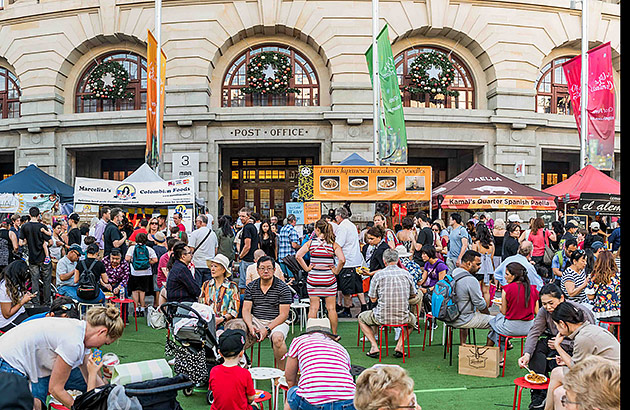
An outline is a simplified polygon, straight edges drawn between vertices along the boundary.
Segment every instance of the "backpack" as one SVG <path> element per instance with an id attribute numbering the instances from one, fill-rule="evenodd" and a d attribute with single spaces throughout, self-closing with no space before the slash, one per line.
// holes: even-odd
<path id="1" fill-rule="evenodd" d="M 97 261 L 98 260 L 94 259 L 89 267 L 86 266 L 85 260 L 80 260 L 83 267 L 83 271 L 80 275 L 77 287 L 77 296 L 82 299 L 87 300 L 92 300 L 98 297 L 100 290 L 97 277 L 92 270 Z"/>
<path id="2" fill-rule="evenodd" d="M 459 317 L 460 313 L 456 303 L 456 293 L 455 286 L 456 282 L 468 274 L 468 272 L 463 272 L 454 277 L 450 273 L 445 276 L 444 279 L 437 282 L 434 287 L 433 293 L 431 297 L 431 312 L 434 318 L 446 322 L 453 322 Z"/>
<path id="3" fill-rule="evenodd" d="M 132 258 L 132 265 L 135 271 L 146 270 L 151 267 L 149 260 L 149 251 L 146 245 L 135 245 Z"/>

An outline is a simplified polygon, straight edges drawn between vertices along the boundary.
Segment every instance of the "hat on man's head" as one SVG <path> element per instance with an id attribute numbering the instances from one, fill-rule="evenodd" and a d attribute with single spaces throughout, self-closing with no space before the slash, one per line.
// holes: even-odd
<path id="1" fill-rule="evenodd" d="M 74 251 L 81 255 L 83 254 L 83 251 L 80 245 L 76 244 L 74 244 L 69 247 L 68 251 Z"/>
<path id="2" fill-rule="evenodd" d="M 153 235 L 153 239 L 158 243 L 164 243 L 166 240 L 166 238 L 163 232 L 159 231 L 154 234 Z"/>
<path id="3" fill-rule="evenodd" d="M 591 247 L 592 250 L 597 251 L 597 250 L 602 248 L 606 248 L 605 244 L 603 242 L 599 241 L 596 241 L 592 243 L 590 247 Z"/>
<path id="4" fill-rule="evenodd" d="M 595 221 L 593 221 L 590 225 L 590 229 L 593 230 L 598 230 L 600 229 L 600 225 L 599 222 Z"/>
<path id="5" fill-rule="evenodd" d="M 519 222 L 519 223 L 523 222 L 519 216 L 517 215 L 519 214 L 512 214 L 508 216 L 508 221 L 511 222 Z"/>
<path id="6" fill-rule="evenodd" d="M 399 257 L 408 257 L 412 256 L 412 253 L 409 252 L 403 244 L 396 246 L 395 250 L 398 254 Z"/>
<path id="7" fill-rule="evenodd" d="M 330 321 L 328 318 L 308 318 L 306 325 L 306 332 L 319 331 L 330 333 L 332 333 Z"/>
<path id="8" fill-rule="evenodd" d="M 227 329 L 219 336 L 218 345 L 219 350 L 223 356 L 234 356 L 241 352 L 245 346 L 246 334 L 244 330 L 238 329 Z"/>
<path id="9" fill-rule="evenodd" d="M 571 220 L 566 223 L 565 228 L 567 230 L 574 228 L 578 228 L 578 225 L 573 221 Z"/>
<path id="10" fill-rule="evenodd" d="M 218 254 L 213 258 L 205 261 L 209 269 L 211 267 L 211 263 L 216 263 L 224 267 L 226 271 L 226 277 L 227 277 L 231 275 L 231 269 L 229 269 L 229 264 L 230 264 L 229 260 L 225 255 L 221 254 Z"/>

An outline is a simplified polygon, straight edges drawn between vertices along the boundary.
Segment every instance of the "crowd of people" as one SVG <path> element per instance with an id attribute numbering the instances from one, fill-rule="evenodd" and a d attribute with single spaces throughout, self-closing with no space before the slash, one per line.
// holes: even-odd
<path id="1" fill-rule="evenodd" d="M 193 232 L 187 232 L 181 214 L 175 213 L 171 224 L 164 215 L 139 218 L 133 226 L 121 208 L 101 207 L 98 219 L 83 222 L 77 213 L 53 221 L 49 214 L 32 207 L 27 218 L 14 215 L 0 224 L 0 327 L 17 345 L 0 336 L 0 373 L 18 374 L 34 384 L 49 376 L 48 391 L 64 404 L 73 402 L 62 387 L 79 366 L 83 374 L 74 375 L 84 391 L 98 383 L 95 364 L 83 360 L 81 348 L 98 347 L 119 338 L 132 305 L 136 305 L 136 316 L 160 314 L 156 308 L 166 302 L 197 302 L 211 307 L 225 367 L 233 367 L 246 348 L 269 338 L 277 368 L 284 370 L 289 387 L 288 408 L 297 410 L 324 403 L 336 403 L 340 409 L 352 402 L 357 409 L 377 409 L 393 405 L 414 409 L 413 384 L 402 368 L 376 367 L 364 371 L 355 384 L 350 375 L 349 355 L 340 343 L 337 318 L 352 318 L 353 296 L 358 297 L 358 325 L 370 344 L 367 356 L 378 359 L 377 328 L 382 325 L 408 325 L 396 335 L 398 343 L 392 356 L 403 357 L 409 330 L 417 326 L 417 314 L 431 313 L 435 286 L 449 274 L 456 290 L 458 317 L 445 323 L 459 330 L 461 343 L 466 342 L 469 329 L 489 329 L 486 345 L 504 347 L 505 336 L 528 336 L 519 364 L 551 377 L 550 389 L 545 395 L 533 390 L 530 408 L 563 409 L 571 396 L 581 394 L 580 383 L 588 379 L 590 354 L 619 364 L 619 344 L 612 334 L 597 324 L 602 321 L 620 324 L 620 221 L 609 236 L 597 220 L 590 223 L 587 233 L 575 221 L 553 222 L 548 230 L 542 218 L 532 218 L 527 226 L 516 213 L 508 216 L 507 222 L 481 214 L 464 221 L 460 213 L 450 213 L 447 227 L 441 219 L 431 220 L 423 210 L 405 217 L 391 229 L 386 216 L 378 212 L 362 231 L 352 222 L 349 207 L 338 207 L 311 226 L 298 227 L 295 215 L 265 220 L 247 208 L 240 209 L 236 223 L 226 214 L 215 223 L 211 214 L 197 214 Z M 60 340 L 46 339 L 46 363 L 28 357 L 28 349 L 41 339 L 27 336 L 29 319 L 36 315 L 65 316 L 71 322 L 52 331 Z M 300 279 L 310 302 L 307 331 L 287 346 L 290 306 L 301 297 Z M 79 314 L 74 303 L 103 304 L 108 293 L 122 299 L 131 298 L 135 304 L 121 304 L 122 315 L 115 308 L 89 309 L 86 322 L 77 320 Z M 225 375 L 242 378 L 244 374 L 226 368 L 212 372 L 209 383 L 225 393 Z M 84 340 L 63 340 L 59 331 L 80 334 L 82 328 Z M 250 402 L 252 390 L 245 379 L 243 401 Z M 38 319 L 48 326 L 52 327 L 55 319 Z M 65 301 L 66 311 L 59 311 L 59 299 Z M 324 367 L 330 371 L 326 378 L 318 374 Z M 323 308 L 326 319 L 318 319 Z M 494 304 L 499 312 L 489 312 Z"/>

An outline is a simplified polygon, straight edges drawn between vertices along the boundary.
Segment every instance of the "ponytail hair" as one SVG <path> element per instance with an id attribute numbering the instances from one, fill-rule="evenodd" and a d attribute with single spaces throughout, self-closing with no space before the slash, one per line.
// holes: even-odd
<path id="1" fill-rule="evenodd" d="M 507 271 L 514 277 L 513 283 L 516 283 L 520 286 L 524 286 L 525 302 L 525 307 L 528 307 L 530 299 L 531 293 L 531 287 L 526 268 L 518 262 L 510 262 L 506 267 Z"/>
<path id="2" fill-rule="evenodd" d="M 562 321 L 566 323 L 577 324 L 583 323 L 585 320 L 585 316 L 583 311 L 577 307 L 567 302 L 562 302 L 555 308 L 552 314 L 552 319 L 556 322 Z"/>
<path id="3" fill-rule="evenodd" d="M 177 241 L 173 246 L 171 255 L 167 264 L 167 269 L 170 271 L 176 261 L 180 260 L 187 247 L 186 243 L 181 241 Z"/>
<path id="4" fill-rule="evenodd" d="M 324 237 L 324 241 L 329 244 L 334 244 L 336 238 L 334 232 L 332 225 L 324 219 L 320 219 L 315 223 L 315 227 L 322 233 Z"/>

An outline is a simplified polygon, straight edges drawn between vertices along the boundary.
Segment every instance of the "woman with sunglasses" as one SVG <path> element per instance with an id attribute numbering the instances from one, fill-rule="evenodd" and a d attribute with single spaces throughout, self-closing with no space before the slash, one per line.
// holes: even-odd
<path id="1" fill-rule="evenodd" d="M 582 361 L 592 354 L 619 363 L 620 359 L 620 345 L 615 336 L 603 328 L 596 325 L 587 323 L 583 311 L 567 302 L 563 302 L 556 307 L 552 315 L 553 320 L 558 330 L 558 334 L 554 340 L 554 347 L 558 354 L 556 361 L 559 366 L 552 370 L 545 405 L 545 410 L 564 409 L 562 398 L 565 394 L 565 390 L 562 386 L 566 371 Z M 573 354 L 569 355 L 560 344 L 567 337 L 574 340 Z"/>
<path id="2" fill-rule="evenodd" d="M 578 249 L 570 255 L 570 266 L 562 273 L 561 282 L 561 288 L 564 294 L 567 295 L 567 299 L 579 303 L 588 303 L 588 298 L 585 291 L 589 281 L 589 278 L 585 270 L 587 262 L 587 257 L 585 251 Z"/>
<path id="3" fill-rule="evenodd" d="M 356 383 L 356 390 L 354 400 L 354 405 L 357 410 L 376 410 L 399 409 L 421 410 L 414 392 L 414 382 L 406 370 L 397 365 L 385 365 L 377 364 L 363 371 L 358 377 Z"/>
<path id="4" fill-rule="evenodd" d="M 195 279 L 194 275 L 188 267 L 192 259 L 192 253 L 184 241 L 174 244 L 170 258 L 167 267 L 169 271 L 167 278 L 166 286 L 167 298 L 168 302 L 197 302 L 199 296 L 201 292 L 201 288 Z"/>
<path id="5" fill-rule="evenodd" d="M 147 245 L 151 247 L 155 246 L 156 242 L 154 235 L 158 233 L 159 231 L 159 223 L 158 218 L 154 217 L 153 217 L 148 221 L 147 236 L 148 236 Z"/>

